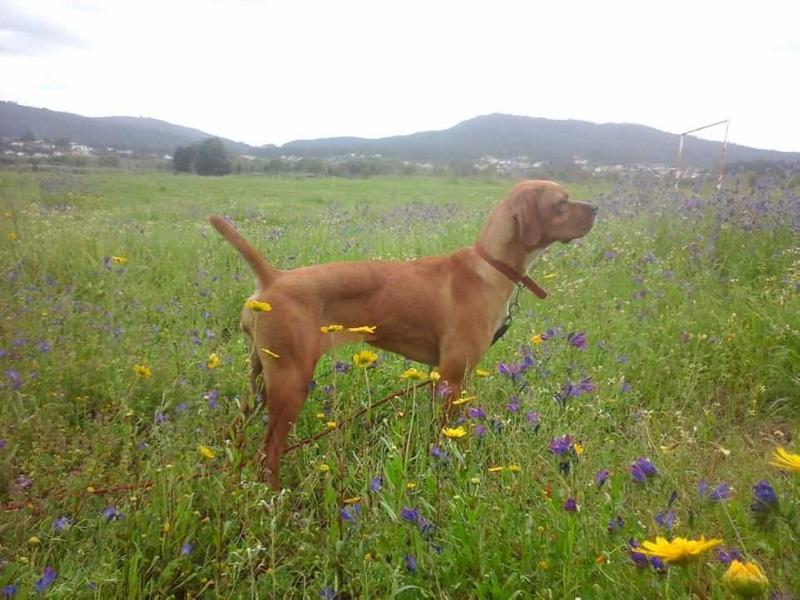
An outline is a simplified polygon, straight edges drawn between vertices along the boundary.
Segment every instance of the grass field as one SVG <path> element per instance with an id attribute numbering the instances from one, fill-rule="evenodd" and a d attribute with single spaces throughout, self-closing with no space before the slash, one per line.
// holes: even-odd
<path id="1" fill-rule="evenodd" d="M 733 552 L 760 565 L 776 595 L 800 590 L 800 474 L 769 465 L 776 447 L 798 452 L 800 316 L 800 200 L 781 180 L 733 183 L 721 194 L 699 185 L 678 191 L 648 180 L 567 186 L 575 198 L 599 203 L 602 213 L 593 231 L 580 243 L 554 247 L 534 266 L 533 275 L 551 294 L 544 302 L 524 293 L 512 327 L 466 384 L 470 397 L 458 422 L 469 434 L 460 439 L 444 439 L 435 428 L 437 405 L 424 389 L 375 409 L 370 417 L 285 456 L 281 494 L 264 487 L 250 462 L 263 436 L 265 414 L 257 413 L 241 441 L 230 429 L 246 390 L 246 342 L 238 330 L 238 314 L 255 283 L 243 260 L 205 222 L 209 213 L 225 214 L 280 268 L 363 258 L 406 259 L 447 252 L 472 242 L 487 211 L 508 192 L 512 182 L 432 179 L 310 180 L 231 176 L 218 179 L 162 174 L 0 172 L 0 379 L 0 593 L 22 599 L 42 591 L 53 597 L 466 598 L 727 598 L 721 579 Z M 354 345 L 323 358 L 292 440 L 307 438 L 375 400 L 412 384 L 399 376 L 412 365 L 386 352 L 368 370 L 353 366 Z M 702 535 L 724 541 L 683 566 L 648 559 L 636 545 L 659 536 L 697 538 Z"/>

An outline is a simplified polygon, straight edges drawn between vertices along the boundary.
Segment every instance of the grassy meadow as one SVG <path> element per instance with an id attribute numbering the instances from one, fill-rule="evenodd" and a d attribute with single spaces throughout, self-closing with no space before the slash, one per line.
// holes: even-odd
<path id="1" fill-rule="evenodd" d="M 531 273 L 551 295 L 545 302 L 523 292 L 511 330 L 490 350 L 469 381 L 458 425 L 467 435 L 449 440 L 438 431 L 438 403 L 425 388 L 381 406 L 351 426 L 285 455 L 279 495 L 261 483 L 252 460 L 263 437 L 266 415 L 259 409 L 240 436 L 232 427 L 247 389 L 247 344 L 238 327 L 239 311 L 255 284 L 245 262 L 205 221 L 212 212 L 229 216 L 275 266 L 286 269 L 326 261 L 377 258 L 402 260 L 446 252 L 472 243 L 485 216 L 514 182 L 472 179 L 300 179 L 236 176 L 220 178 L 111 172 L 0 174 L 0 596 L 72 598 L 727 598 L 721 579 L 733 555 L 759 564 L 769 581 L 767 595 L 800 591 L 800 474 L 770 466 L 776 447 L 798 453 L 800 343 L 800 199 L 784 179 L 731 181 L 721 193 L 700 183 L 677 190 L 651 179 L 566 185 L 574 197 L 601 205 L 594 230 L 581 242 L 551 247 Z M 310 437 L 374 401 L 418 382 L 400 377 L 408 368 L 428 369 L 382 351 L 369 369 L 353 365 L 356 346 L 338 349 L 320 362 L 292 441 Z M 685 565 L 649 559 L 638 545 L 658 537 L 724 540 Z"/>

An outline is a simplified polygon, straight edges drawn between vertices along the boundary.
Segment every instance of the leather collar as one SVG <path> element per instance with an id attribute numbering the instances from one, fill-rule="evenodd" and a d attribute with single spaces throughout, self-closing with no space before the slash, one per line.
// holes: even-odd
<path id="1" fill-rule="evenodd" d="M 520 274 L 510 266 L 503 262 L 492 258 L 479 245 L 475 245 L 475 251 L 483 260 L 499 271 L 510 280 L 515 283 L 524 285 L 531 292 L 541 299 L 547 298 L 547 292 L 526 275 Z"/>

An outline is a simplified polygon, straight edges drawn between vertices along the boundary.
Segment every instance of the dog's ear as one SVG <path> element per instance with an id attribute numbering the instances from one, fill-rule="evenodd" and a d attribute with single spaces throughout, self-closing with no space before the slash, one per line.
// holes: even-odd
<path id="1" fill-rule="evenodd" d="M 518 237 L 524 246 L 532 248 L 536 246 L 542 238 L 542 231 L 539 206 L 541 194 L 541 188 L 529 188 L 518 193 L 511 206 L 512 215 L 515 222 Z"/>

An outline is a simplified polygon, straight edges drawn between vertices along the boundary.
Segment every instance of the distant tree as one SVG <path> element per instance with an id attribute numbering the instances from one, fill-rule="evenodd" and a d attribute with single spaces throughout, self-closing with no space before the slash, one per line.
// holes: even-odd
<path id="1" fill-rule="evenodd" d="M 37 139 L 35 135 L 30 132 L 26 132 L 20 139 L 21 141 L 26 142 L 32 142 L 36 140 Z"/>
<path id="2" fill-rule="evenodd" d="M 173 168 L 179 172 L 191 172 L 193 167 L 195 156 L 195 146 L 189 146 L 187 147 L 177 147 L 173 154 Z"/>
<path id="3" fill-rule="evenodd" d="M 194 167 L 195 172 L 201 175 L 224 175 L 230 173 L 232 168 L 231 163 L 228 157 L 221 139 L 217 138 L 209 138 L 195 145 Z"/>

